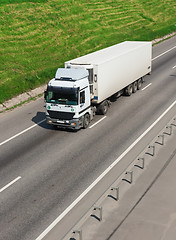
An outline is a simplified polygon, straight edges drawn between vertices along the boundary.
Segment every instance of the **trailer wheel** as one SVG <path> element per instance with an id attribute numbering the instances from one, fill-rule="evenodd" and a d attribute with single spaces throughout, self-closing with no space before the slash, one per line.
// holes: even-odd
<path id="1" fill-rule="evenodd" d="M 126 96 L 130 96 L 131 95 L 133 91 L 132 84 L 128 85 L 125 89 L 125 94 Z"/>
<path id="2" fill-rule="evenodd" d="M 83 122 L 83 127 L 84 129 L 88 128 L 90 122 L 90 118 L 89 114 L 85 114 Z"/>
<path id="3" fill-rule="evenodd" d="M 137 89 L 140 90 L 142 86 L 142 78 L 138 80 L 137 83 Z"/>
<path id="4" fill-rule="evenodd" d="M 109 104 L 107 100 L 106 100 L 100 104 L 99 109 L 100 114 L 105 115 L 107 113 L 109 106 Z"/>
<path id="5" fill-rule="evenodd" d="M 132 86 L 132 91 L 134 94 L 137 90 L 137 81 L 135 81 Z"/>

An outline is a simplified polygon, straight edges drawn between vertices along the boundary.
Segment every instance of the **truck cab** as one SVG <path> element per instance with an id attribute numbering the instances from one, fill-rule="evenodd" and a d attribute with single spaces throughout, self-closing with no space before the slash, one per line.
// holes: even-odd
<path id="1" fill-rule="evenodd" d="M 56 126 L 74 129 L 87 128 L 91 118 L 91 111 L 90 94 L 88 76 L 88 71 L 84 69 L 76 69 L 62 68 L 58 68 L 55 76 L 48 84 L 47 89 L 45 94 L 46 106 L 46 120 L 48 124 L 51 124 Z"/>

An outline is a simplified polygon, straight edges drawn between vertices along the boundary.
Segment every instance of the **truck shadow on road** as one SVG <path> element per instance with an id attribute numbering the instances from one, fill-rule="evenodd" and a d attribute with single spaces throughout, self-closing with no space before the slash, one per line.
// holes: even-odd
<path id="1" fill-rule="evenodd" d="M 35 116 L 31 119 L 32 121 L 33 122 L 42 128 L 49 130 L 56 131 L 72 132 L 74 133 L 75 131 L 75 133 L 78 132 L 71 129 L 62 128 L 56 127 L 52 125 L 47 124 L 45 120 L 46 119 L 45 112 L 37 112 L 36 116 Z"/>
<path id="2" fill-rule="evenodd" d="M 35 115 L 32 119 L 32 123 L 33 122 L 39 126 L 46 129 L 53 130 L 52 126 L 48 125 L 45 120 L 46 116 L 45 118 L 45 112 L 37 112 L 36 117 Z"/>

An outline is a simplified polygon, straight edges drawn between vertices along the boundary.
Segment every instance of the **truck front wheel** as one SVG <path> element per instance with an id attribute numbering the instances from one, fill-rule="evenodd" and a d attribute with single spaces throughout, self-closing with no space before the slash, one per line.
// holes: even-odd
<path id="1" fill-rule="evenodd" d="M 89 114 L 85 114 L 83 122 L 83 127 L 84 129 L 88 128 L 90 122 L 90 118 Z"/>

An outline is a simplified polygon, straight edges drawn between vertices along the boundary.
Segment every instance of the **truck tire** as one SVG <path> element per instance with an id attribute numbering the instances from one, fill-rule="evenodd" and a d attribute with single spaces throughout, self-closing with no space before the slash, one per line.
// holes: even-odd
<path id="1" fill-rule="evenodd" d="M 132 85 L 132 91 L 134 94 L 137 90 L 137 81 L 135 81 Z"/>
<path id="2" fill-rule="evenodd" d="M 131 83 L 130 85 L 128 85 L 125 89 L 125 95 L 127 96 L 131 96 L 132 92 L 133 92 L 132 85 Z"/>
<path id="3" fill-rule="evenodd" d="M 142 78 L 138 80 L 137 83 L 137 89 L 140 90 L 142 86 Z"/>
<path id="4" fill-rule="evenodd" d="M 98 109 L 100 114 L 105 115 L 107 113 L 109 106 L 109 104 L 107 100 L 103 101 L 100 105 Z"/>
<path id="5" fill-rule="evenodd" d="M 90 118 L 89 114 L 85 114 L 83 122 L 83 127 L 84 129 L 88 128 L 90 122 Z"/>

